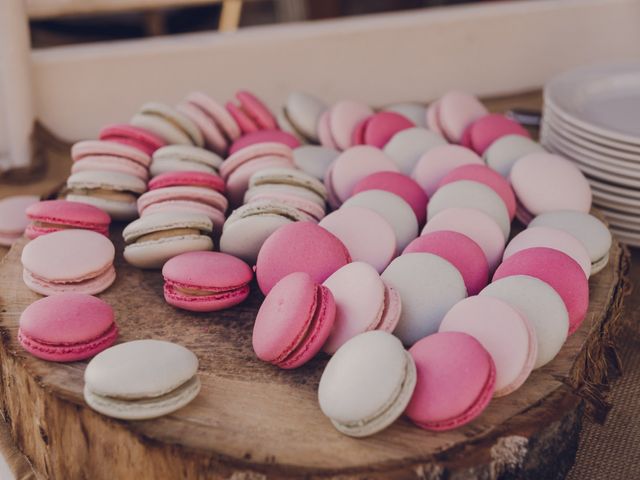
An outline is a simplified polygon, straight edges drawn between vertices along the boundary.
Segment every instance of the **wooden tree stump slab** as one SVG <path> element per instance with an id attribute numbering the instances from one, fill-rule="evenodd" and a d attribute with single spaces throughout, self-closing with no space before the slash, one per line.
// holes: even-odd
<path id="1" fill-rule="evenodd" d="M 15 245 L 0 264 L 0 382 L 0 405 L 16 442 L 38 471 L 50 478 L 63 479 L 171 479 L 222 478 L 245 479 L 280 478 L 422 478 L 429 479 L 488 478 L 561 478 L 573 462 L 584 406 L 597 411 L 602 405 L 602 392 L 607 380 L 608 359 L 614 358 L 609 340 L 617 321 L 624 292 L 628 254 L 617 242 L 613 244 L 609 266 L 590 280 L 590 310 L 582 328 L 571 336 L 554 362 L 534 372 L 523 387 L 511 395 L 493 400 L 487 410 L 471 424 L 450 432 L 434 433 L 420 429 L 403 417 L 386 431 L 365 439 L 353 439 L 339 434 L 322 414 L 317 403 L 317 385 L 327 358 L 322 356 L 295 371 L 284 371 L 256 360 L 251 347 L 252 324 L 262 297 L 255 284 L 248 302 L 238 307 L 214 314 L 193 314 L 174 309 L 163 302 L 161 273 L 135 269 L 122 260 L 121 228 L 115 228 L 112 237 L 117 249 L 117 281 L 101 297 L 115 308 L 122 342 L 146 337 L 175 341 L 193 350 L 200 360 L 201 393 L 189 406 L 161 419 L 134 422 L 120 421 L 102 416 L 88 408 L 82 398 L 84 362 L 57 364 L 39 360 L 22 351 L 16 339 L 20 312 L 39 297 L 22 284 L 20 256 L 25 240 Z"/>

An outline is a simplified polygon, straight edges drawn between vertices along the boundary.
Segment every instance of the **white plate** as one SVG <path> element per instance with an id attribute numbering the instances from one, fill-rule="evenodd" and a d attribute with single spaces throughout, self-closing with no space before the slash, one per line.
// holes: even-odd
<path id="1" fill-rule="evenodd" d="M 627 228 L 640 231 L 640 216 L 611 210 L 606 208 L 602 208 L 600 209 L 608 220 L 614 222 L 619 226 L 623 226 Z"/>
<path id="2" fill-rule="evenodd" d="M 638 234 L 629 233 L 625 231 L 616 229 L 614 228 L 610 228 L 611 231 L 621 242 L 634 247 L 640 247 L 640 233 Z"/>
<path id="3" fill-rule="evenodd" d="M 598 132 L 602 135 L 613 139 L 638 145 L 640 141 L 640 61 L 584 67 L 564 73 L 554 78 L 545 86 L 544 93 L 545 99 L 561 117 L 590 131 Z"/>
<path id="4" fill-rule="evenodd" d="M 593 203 L 601 207 L 613 209 L 621 212 L 640 216 L 640 202 L 619 197 L 601 191 L 592 187 Z"/>
<path id="5" fill-rule="evenodd" d="M 604 182 L 599 179 L 595 179 L 587 176 L 587 178 L 592 187 L 616 196 L 617 197 L 627 199 L 633 201 L 640 201 L 640 190 L 636 189 L 623 187 Z"/>

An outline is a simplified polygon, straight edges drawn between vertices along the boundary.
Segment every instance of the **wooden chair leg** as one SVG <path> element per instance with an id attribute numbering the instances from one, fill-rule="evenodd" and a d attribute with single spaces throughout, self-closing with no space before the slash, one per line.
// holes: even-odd
<path id="1" fill-rule="evenodd" d="M 239 25 L 243 3 L 243 0 L 223 0 L 222 9 L 219 22 L 219 31 L 224 32 L 233 31 L 237 30 Z"/>

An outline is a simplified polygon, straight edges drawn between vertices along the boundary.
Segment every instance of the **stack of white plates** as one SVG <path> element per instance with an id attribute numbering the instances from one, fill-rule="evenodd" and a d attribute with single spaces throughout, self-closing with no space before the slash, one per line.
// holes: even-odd
<path id="1" fill-rule="evenodd" d="M 555 78 L 547 84 L 544 90 L 544 112 L 541 130 L 541 143 L 549 150 L 574 161 L 591 183 L 593 194 L 593 204 L 604 213 L 612 230 L 620 240 L 634 246 L 640 246 L 640 62 L 582 68 L 565 73 Z"/>

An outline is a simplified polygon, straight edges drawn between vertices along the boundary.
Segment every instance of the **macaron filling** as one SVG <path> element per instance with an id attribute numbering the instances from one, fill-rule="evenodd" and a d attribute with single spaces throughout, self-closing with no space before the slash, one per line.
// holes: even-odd
<path id="1" fill-rule="evenodd" d="M 320 202 L 325 203 L 326 191 L 321 184 L 315 185 L 311 182 L 297 181 L 292 177 L 287 178 L 285 177 L 273 177 L 259 177 L 254 181 L 252 186 L 271 185 L 282 185 L 291 186 L 303 189 L 313 194 L 315 199 L 316 196 Z"/>
<path id="2" fill-rule="evenodd" d="M 81 291 L 87 293 L 97 293 L 107 288 L 112 284 L 116 277 L 116 272 L 113 265 L 109 265 L 97 273 L 87 275 L 78 279 L 70 280 L 52 280 L 40 277 L 24 267 L 23 272 L 23 278 L 26 284 L 33 289 L 32 285 L 36 285 L 40 288 L 39 293 L 46 292 L 48 294 L 66 291 Z"/>
<path id="3" fill-rule="evenodd" d="M 401 301 L 400 294 L 394 289 L 385 284 L 384 293 L 384 302 L 379 319 L 373 329 L 389 332 L 393 331 L 399 322 L 401 311 Z"/>
<path id="4" fill-rule="evenodd" d="M 152 241 L 161 240 L 167 238 L 181 236 L 185 236 L 200 235 L 203 233 L 199 230 L 194 228 L 170 228 L 172 229 L 163 230 L 146 234 L 139 237 L 135 239 L 134 243 L 142 243 Z"/>
<path id="5" fill-rule="evenodd" d="M 188 286 L 165 278 L 164 293 L 172 298 L 183 301 L 187 301 L 194 298 L 205 301 L 207 296 L 213 299 L 220 300 L 229 298 L 238 297 L 243 298 L 248 296 L 250 289 L 248 284 L 241 285 L 224 288 L 218 288 L 212 287 L 200 288 L 190 285 Z"/>
<path id="6" fill-rule="evenodd" d="M 371 415 L 365 418 L 352 422 L 341 422 L 331 419 L 332 423 L 339 431 L 351 436 L 360 437 L 368 435 L 372 432 L 380 431 L 400 416 L 405 409 L 410 400 L 414 390 L 417 378 L 416 367 L 412 357 L 408 352 L 405 352 L 405 362 L 404 375 L 402 380 L 394 390 L 390 398 L 381 408 Z"/>
<path id="7" fill-rule="evenodd" d="M 533 220 L 534 216 L 531 212 L 527 210 L 525 206 L 521 203 L 518 198 L 516 201 L 516 218 L 521 221 L 525 225 L 527 225 Z"/>
<path id="8" fill-rule="evenodd" d="M 83 354 L 86 352 L 101 350 L 112 344 L 118 336 L 118 330 L 116 324 L 112 323 L 106 330 L 94 338 L 80 342 L 71 342 L 53 343 L 32 337 L 25 333 L 22 328 L 18 330 L 18 340 L 25 348 L 45 354 L 57 355 L 78 355 L 78 357 L 84 358 Z"/>
<path id="9" fill-rule="evenodd" d="M 607 251 L 604 256 L 601 257 L 597 260 L 592 262 L 591 267 L 591 275 L 592 275 L 599 272 L 600 271 L 608 264 L 609 260 L 609 252 Z"/>

